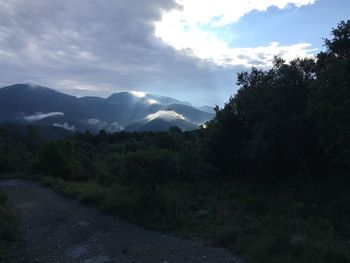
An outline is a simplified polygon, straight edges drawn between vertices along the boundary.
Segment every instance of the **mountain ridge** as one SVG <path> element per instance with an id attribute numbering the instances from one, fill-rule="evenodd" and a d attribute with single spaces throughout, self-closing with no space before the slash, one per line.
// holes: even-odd
<path id="1" fill-rule="evenodd" d="M 141 92 L 127 91 L 114 93 L 106 98 L 95 96 L 90 96 L 76 97 L 44 86 L 27 84 L 16 84 L 0 88 L 0 122 L 30 123 L 60 127 L 70 130 L 78 130 L 80 131 L 89 130 L 93 132 L 97 132 L 102 129 L 112 132 L 120 131 L 128 127 L 128 130 L 133 131 L 131 127 L 137 127 L 137 130 L 145 130 L 155 131 L 168 129 L 175 124 L 175 125 L 184 130 L 191 130 L 206 122 L 212 118 L 213 114 L 199 109 L 186 102 L 169 97 Z M 156 119 L 160 121 L 153 121 Z"/>

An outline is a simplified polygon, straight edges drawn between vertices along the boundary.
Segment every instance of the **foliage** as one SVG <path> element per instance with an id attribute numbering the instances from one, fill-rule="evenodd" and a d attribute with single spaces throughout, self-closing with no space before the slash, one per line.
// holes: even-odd
<path id="1" fill-rule="evenodd" d="M 37 156 L 36 168 L 42 173 L 58 177 L 62 177 L 64 179 L 78 179 L 80 175 L 80 163 L 75 159 L 74 152 L 75 151 L 73 142 L 69 140 L 65 140 L 63 141 L 57 141 L 48 143 L 42 146 L 39 150 Z"/>
<path id="2" fill-rule="evenodd" d="M 7 198 L 6 194 L 2 191 L 0 191 L 0 241 L 13 241 L 17 238 L 18 232 L 18 221 L 13 211 L 8 208 L 6 204 L 7 200 Z M 1 250 L 0 252 L 0 259 L 1 257 Z"/>
<path id="3" fill-rule="evenodd" d="M 123 162 L 122 175 L 128 182 L 150 187 L 153 194 L 160 183 L 168 180 L 177 176 L 178 170 L 177 158 L 175 154 L 171 151 L 166 149 L 151 149 L 144 151 L 138 151 L 125 154 L 122 161 Z"/>
<path id="4" fill-rule="evenodd" d="M 344 174 L 349 170 L 350 156 L 349 148 L 350 138 L 350 81 L 348 72 L 350 72 L 349 35 L 350 21 L 339 23 L 338 27 L 332 31 L 333 39 L 325 41 L 327 51 L 317 54 L 317 60 L 309 59 L 296 59 L 288 63 L 279 58 L 275 58 L 273 69 L 264 71 L 254 68 L 249 72 L 243 72 L 239 74 L 237 83 L 240 88 L 235 96 L 230 99 L 223 109 L 216 109 L 217 113 L 215 118 L 208 123 L 209 144 L 214 162 L 221 170 L 222 174 L 231 177 L 273 178 L 275 180 L 284 180 L 283 176 L 289 180 L 301 180 L 313 187 L 315 179 Z"/>
<path id="5" fill-rule="evenodd" d="M 213 147 L 220 149 L 222 158 L 219 164 L 229 176 L 235 176 L 258 172 L 266 175 L 293 176 L 299 173 L 308 178 L 318 171 L 312 156 L 319 155 L 317 141 L 313 140 L 313 129 L 309 126 L 310 121 L 306 113 L 308 90 L 314 79 L 314 62 L 309 59 L 297 59 L 288 64 L 280 58 L 275 58 L 274 67 L 268 71 L 264 71 L 253 68 L 250 73 L 244 72 L 239 74 L 237 84 L 241 87 L 236 95 L 232 97 L 222 110 L 217 110 L 217 114 L 213 121 L 208 123 L 208 127 L 211 132 L 211 136 L 214 143 Z"/>
<path id="6" fill-rule="evenodd" d="M 330 166 L 334 173 L 339 174 L 347 173 L 350 167 L 350 78 L 350 20 L 346 22 L 342 21 L 332 32 L 333 39 L 330 40 L 326 39 L 325 43 L 327 50 L 317 55 L 317 77 L 312 89 L 310 96 L 310 112 L 315 120 L 319 139 L 330 162 Z"/>
<path id="7" fill-rule="evenodd" d="M 14 131 L 10 130 L 0 127 L 0 175 L 3 175 L 11 173 L 16 173 L 22 171 L 29 171 L 30 167 L 31 161 L 35 152 L 39 146 L 39 142 L 37 137 L 34 138 L 31 129 L 26 129 L 26 132 L 22 133 L 15 130 Z"/>
<path id="8" fill-rule="evenodd" d="M 177 226 L 181 225 L 182 221 L 182 217 L 181 217 L 183 206 L 181 201 L 169 191 L 163 189 L 158 189 L 158 191 L 152 193 L 139 186 L 129 187 L 115 184 L 107 193 L 101 208 L 107 212 L 118 215 L 131 221 L 149 228 L 162 229 L 172 229 Z"/>

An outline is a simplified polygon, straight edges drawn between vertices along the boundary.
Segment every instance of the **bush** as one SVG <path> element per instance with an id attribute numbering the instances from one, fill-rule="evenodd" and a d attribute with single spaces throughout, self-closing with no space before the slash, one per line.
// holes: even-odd
<path id="1" fill-rule="evenodd" d="M 178 173 L 179 166 L 178 161 L 176 154 L 172 151 L 164 149 L 152 149 L 150 150 L 138 151 L 125 154 L 123 157 L 122 166 L 122 175 L 126 182 L 136 185 L 140 185 L 148 187 L 154 193 L 157 187 L 163 182 L 176 177 Z"/>
<path id="2" fill-rule="evenodd" d="M 119 185 L 114 185 L 107 193 L 106 197 L 102 205 L 104 211 L 118 215 L 128 219 L 134 222 L 151 228 L 156 227 L 157 229 L 170 228 L 182 223 L 181 212 L 183 208 L 183 204 L 169 192 L 160 189 L 151 195 L 147 190 L 137 187 L 123 187 Z"/>
<path id="3" fill-rule="evenodd" d="M 7 198 L 6 194 L 0 191 L 0 238 L 1 240 L 10 241 L 14 241 L 16 238 L 18 234 L 18 222 L 16 217 L 14 213 L 7 207 L 6 206 L 6 202 Z"/>
<path id="4" fill-rule="evenodd" d="M 239 234 L 239 242 L 242 249 L 250 261 L 254 262 L 269 263 L 341 263 L 349 262 L 350 259 L 348 250 L 336 236 L 331 223 L 327 220 L 315 219 L 306 220 L 290 219 L 286 217 L 274 215 L 270 215 L 252 225 L 251 223 L 249 228 Z"/>
<path id="5" fill-rule="evenodd" d="M 268 206 L 264 198 L 260 196 L 248 196 L 242 200 L 243 204 L 243 210 L 247 213 L 251 213 L 259 215 L 265 214 L 268 210 Z"/>
<path id="6" fill-rule="evenodd" d="M 0 165 L 1 169 L 0 170 L 0 174 L 11 172 L 13 171 L 13 168 L 9 160 L 4 156 L 0 156 Z"/>
<path id="7" fill-rule="evenodd" d="M 66 184 L 66 182 L 61 178 L 54 177 L 50 176 L 45 176 L 47 177 L 42 178 L 42 182 L 43 186 L 52 188 L 53 189 L 58 192 L 62 192 Z"/>
<path id="8" fill-rule="evenodd" d="M 90 182 L 88 183 L 83 183 L 69 182 L 71 183 L 66 183 L 66 184 L 62 191 L 65 196 L 72 198 L 78 199 L 81 203 L 90 204 L 100 204 L 104 198 L 105 193 L 103 189 L 95 183 Z"/>
<path id="9" fill-rule="evenodd" d="M 36 158 L 36 162 L 35 166 L 38 171 L 44 174 L 62 178 L 66 180 L 79 179 L 80 177 L 80 163 L 75 158 L 75 147 L 73 142 L 69 140 L 64 141 L 57 141 L 45 144 L 41 148 L 38 152 Z"/>
<path id="10" fill-rule="evenodd" d="M 0 239 L 7 241 L 15 241 L 18 233 L 18 225 L 17 220 L 13 212 L 8 209 L 9 208 L 4 207 L 0 207 Z"/>
<path id="11" fill-rule="evenodd" d="M 0 191 L 0 205 L 4 205 L 5 204 L 7 200 L 7 196 L 4 192 Z"/>

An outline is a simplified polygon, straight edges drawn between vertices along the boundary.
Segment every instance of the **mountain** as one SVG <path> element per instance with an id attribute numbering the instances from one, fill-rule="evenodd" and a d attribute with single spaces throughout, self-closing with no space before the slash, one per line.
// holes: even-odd
<path id="1" fill-rule="evenodd" d="M 89 130 L 92 132 L 98 132 L 101 128 L 111 132 L 125 130 L 166 130 L 172 126 L 177 126 L 184 130 L 192 130 L 211 119 L 214 115 L 206 111 L 203 111 L 193 106 L 189 103 L 172 98 L 153 94 L 148 94 L 141 92 L 121 92 L 112 94 L 108 98 L 92 97 L 93 96 L 79 98 L 59 92 L 49 88 L 35 85 L 21 84 L 11 85 L 0 89 L 0 122 L 11 122 L 23 124 L 32 124 L 44 126 L 53 126 L 63 128 L 70 131 L 81 130 L 79 131 Z"/>
<path id="2" fill-rule="evenodd" d="M 181 129 L 186 130 L 194 130 L 198 128 L 198 126 L 188 121 L 184 120 L 168 120 L 157 118 L 159 119 L 154 119 L 149 121 L 145 121 L 132 124 L 129 126 L 125 128 L 125 131 L 133 132 L 152 131 L 165 131 L 174 126 L 181 127 Z"/>
<path id="3" fill-rule="evenodd" d="M 43 141 L 49 141 L 66 138 L 67 137 L 73 135 L 73 132 L 65 129 L 63 128 L 53 126 L 37 125 L 24 125 L 15 123 L 11 123 L 3 122 L 5 123 L 0 123 L 0 130 L 4 130 L 13 134 L 18 134 L 22 136 L 22 137 L 26 137 L 29 136 L 30 131 L 31 127 Z"/>
<path id="4" fill-rule="evenodd" d="M 1 120 L 7 120 L 5 119 L 13 120 L 13 118 L 23 118 L 25 113 L 48 112 L 64 112 L 65 116 L 72 117 L 76 115 L 80 110 L 76 107 L 78 100 L 76 97 L 64 94 L 45 87 L 22 84 L 15 84 L 17 85 L 10 86 L 0 89 L 0 116 Z"/>
<path id="5" fill-rule="evenodd" d="M 205 123 L 213 117 L 213 114 L 207 112 L 201 111 L 191 106 L 184 105 L 178 104 L 175 104 L 164 107 L 163 110 L 174 111 L 184 116 L 190 121 L 194 123 L 201 124 Z"/>

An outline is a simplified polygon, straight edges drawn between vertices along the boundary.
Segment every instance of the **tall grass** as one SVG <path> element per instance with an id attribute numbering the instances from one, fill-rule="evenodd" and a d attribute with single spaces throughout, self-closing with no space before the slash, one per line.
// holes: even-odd
<path id="1" fill-rule="evenodd" d="M 6 194 L 4 192 L 0 191 L 0 239 L 7 241 L 13 241 L 16 239 L 18 232 L 18 221 L 13 211 L 12 211 L 6 206 L 7 198 Z"/>
<path id="2" fill-rule="evenodd" d="M 17 218 L 15 214 L 12 210 L 8 208 L 6 204 L 7 200 L 7 197 L 5 193 L 0 190 L 0 262 L 7 262 L 8 258 L 7 251 L 7 243 L 15 241 L 18 237 L 19 233 L 19 223 Z"/>

